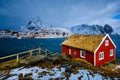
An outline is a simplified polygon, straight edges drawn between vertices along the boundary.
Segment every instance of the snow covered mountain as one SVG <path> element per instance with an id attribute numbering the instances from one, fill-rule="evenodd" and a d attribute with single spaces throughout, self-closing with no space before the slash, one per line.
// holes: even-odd
<path id="1" fill-rule="evenodd" d="M 29 32 L 34 31 L 40 31 L 46 29 L 46 25 L 43 24 L 41 19 L 39 18 L 41 17 L 36 16 L 38 17 L 35 17 L 31 20 L 24 26 L 21 26 L 21 31 L 31 31 Z"/>
<path id="2" fill-rule="evenodd" d="M 114 35 L 118 35 L 113 29 L 112 27 L 107 24 L 103 26 L 99 25 L 93 25 L 81 24 L 83 25 L 79 25 L 71 27 L 70 30 L 72 32 L 75 34 L 80 34 L 93 35 L 107 34 Z"/>
<path id="3" fill-rule="evenodd" d="M 40 35 L 43 36 L 43 35 L 49 37 L 66 37 L 71 35 L 73 33 L 67 29 L 53 26 L 49 26 L 45 24 L 43 24 L 42 19 L 41 21 L 40 17 L 36 17 L 34 18 L 27 23 L 27 25 L 21 27 L 21 32 L 31 32 L 29 34 L 33 36 L 37 34 L 36 33 L 40 36 Z"/>
<path id="4" fill-rule="evenodd" d="M 68 28 L 64 28 L 52 26 L 49 26 L 45 24 L 43 24 L 42 19 L 41 21 L 40 17 L 36 17 L 34 18 L 28 22 L 25 26 L 24 25 L 22 29 L 21 27 L 21 31 L 27 32 L 31 32 L 32 34 L 37 32 L 42 33 L 47 33 L 49 35 L 50 34 L 54 34 L 52 35 L 56 34 L 59 35 L 59 34 L 63 35 L 64 33 L 67 37 L 67 35 L 70 36 L 72 34 L 79 34 L 94 35 L 107 34 L 114 35 L 118 35 L 113 29 L 112 27 L 107 24 L 103 25 L 105 26 L 97 25 L 91 25 L 83 24 L 71 27 L 70 26 L 68 30 Z"/>

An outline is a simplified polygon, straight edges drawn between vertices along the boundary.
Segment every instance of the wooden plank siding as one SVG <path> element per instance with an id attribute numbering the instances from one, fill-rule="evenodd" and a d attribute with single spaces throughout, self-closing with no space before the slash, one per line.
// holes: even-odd
<path id="1" fill-rule="evenodd" d="M 82 58 L 80 55 L 80 51 L 82 50 L 75 48 L 73 48 L 68 46 L 62 45 L 62 53 L 69 55 L 74 58 L 79 58 L 84 59 L 91 63 L 92 64 L 94 64 L 94 54 L 87 51 L 85 51 L 85 58 Z M 71 54 L 69 54 L 69 49 L 71 49 Z"/>
<path id="2" fill-rule="evenodd" d="M 112 43 L 108 37 L 106 37 L 106 38 L 95 54 L 96 58 L 96 66 L 101 66 L 99 65 L 105 64 L 105 63 L 115 59 L 115 47 Z M 99 54 L 100 52 L 104 52 L 104 59 L 100 60 L 99 59 Z M 105 41 L 106 40 L 110 41 L 109 42 L 109 45 L 107 46 L 105 46 Z M 113 49 L 113 56 L 110 56 L 110 49 Z"/>

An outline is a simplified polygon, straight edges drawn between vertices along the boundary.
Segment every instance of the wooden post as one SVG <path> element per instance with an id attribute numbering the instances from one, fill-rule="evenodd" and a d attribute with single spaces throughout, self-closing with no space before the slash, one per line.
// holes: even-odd
<path id="1" fill-rule="evenodd" d="M 17 63 L 19 63 L 19 55 L 17 53 Z"/>
<path id="2" fill-rule="evenodd" d="M 38 54 L 42 53 L 41 52 L 41 48 L 38 48 Z"/>
<path id="3" fill-rule="evenodd" d="M 32 57 L 32 52 L 34 51 L 30 50 L 30 57 Z"/>

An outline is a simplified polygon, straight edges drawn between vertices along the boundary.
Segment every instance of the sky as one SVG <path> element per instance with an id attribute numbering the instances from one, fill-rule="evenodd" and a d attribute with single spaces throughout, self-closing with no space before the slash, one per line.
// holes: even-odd
<path id="1" fill-rule="evenodd" d="M 120 0 L 0 0 L 0 29 L 7 29 L 5 28 L 15 29 L 19 27 L 20 26 L 25 25 L 33 18 L 37 16 L 39 16 L 44 24 L 57 26 L 62 27 L 70 27 L 75 25 L 86 24 L 93 25 L 91 24 L 96 24 L 103 25 L 107 24 L 111 25 L 116 32 L 120 33 Z"/>

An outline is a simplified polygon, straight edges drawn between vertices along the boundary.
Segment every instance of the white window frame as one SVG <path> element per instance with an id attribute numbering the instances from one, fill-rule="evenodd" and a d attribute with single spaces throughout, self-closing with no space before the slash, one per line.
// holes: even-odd
<path id="1" fill-rule="evenodd" d="M 110 51 L 109 55 L 112 56 L 113 56 L 113 49 L 110 49 Z M 112 51 L 112 55 L 111 53 Z"/>
<path id="2" fill-rule="evenodd" d="M 105 40 L 105 46 L 109 46 L 109 40 Z"/>
<path id="3" fill-rule="evenodd" d="M 80 51 L 80 56 L 81 58 L 85 58 L 86 54 L 85 55 L 85 51 L 81 50 Z M 84 52 L 84 56 L 82 55 Z"/>
<path id="4" fill-rule="evenodd" d="M 104 58 L 104 52 L 99 52 L 99 60 L 103 60 Z M 100 57 L 101 54 L 103 54 L 103 57 Z"/>
<path id="5" fill-rule="evenodd" d="M 71 55 L 71 48 L 69 48 L 69 55 Z"/>

